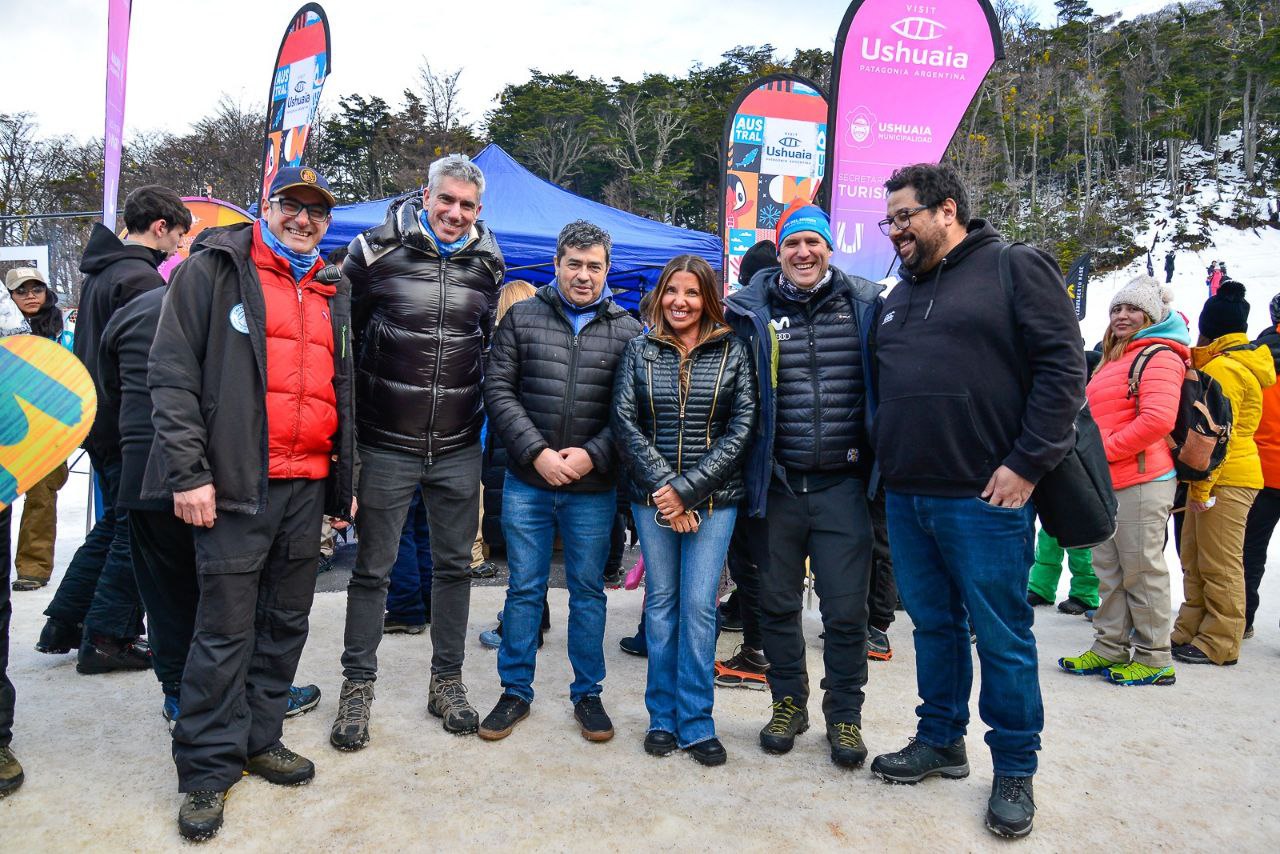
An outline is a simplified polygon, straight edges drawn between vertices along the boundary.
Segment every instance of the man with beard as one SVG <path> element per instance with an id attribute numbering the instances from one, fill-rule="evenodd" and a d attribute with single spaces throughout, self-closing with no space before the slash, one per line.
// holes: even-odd
<path id="1" fill-rule="evenodd" d="M 986 221 L 970 217 L 967 192 L 950 165 L 918 164 L 897 170 L 886 183 L 888 217 L 879 224 L 902 260 L 902 280 L 887 297 L 874 333 L 879 406 L 874 419 L 874 446 L 886 489 L 889 538 L 901 599 L 914 623 L 920 703 L 917 736 L 901 751 L 876 757 L 871 770 L 888 783 L 915 783 L 927 777 L 962 778 L 969 774 L 964 742 L 972 677 L 969 620 L 975 633 L 982 672 L 979 713 L 987 725 L 995 775 L 986 820 L 988 828 L 1002 837 L 1029 834 L 1035 812 L 1032 784 L 1043 719 L 1030 607 L 1026 595 L 1034 526 L 1031 489 L 1071 448 L 1074 419 L 1083 402 L 1085 371 L 1078 326 L 1060 271 L 1049 257 L 1026 246 L 1008 246 Z M 1005 296 L 998 267 L 1007 250 L 1014 305 Z"/>

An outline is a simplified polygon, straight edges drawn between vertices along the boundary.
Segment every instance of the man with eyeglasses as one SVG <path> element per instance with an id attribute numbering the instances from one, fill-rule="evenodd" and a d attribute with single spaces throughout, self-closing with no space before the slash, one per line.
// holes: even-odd
<path id="1" fill-rule="evenodd" d="M 613 725 L 600 700 L 605 672 L 603 649 L 606 605 L 604 574 L 616 506 L 616 454 L 610 422 L 615 374 L 627 342 L 641 333 L 641 324 L 613 301 L 607 283 L 612 244 L 610 235 L 592 223 L 580 220 L 565 225 L 558 237 L 554 261 L 555 281 L 507 311 L 495 337 L 484 390 L 491 431 L 499 435 L 508 457 L 501 514 L 510 575 L 502 622 L 502 643 L 498 655 L 498 672 L 504 693 L 479 728 L 481 739 L 502 740 L 530 713 L 535 667 L 555 534 L 563 540 L 569 603 L 567 646 L 574 677 L 568 694 L 580 732 L 587 741 L 602 742 L 613 738 Z"/>
<path id="2" fill-rule="evenodd" d="M 338 750 L 361 750 L 367 743 L 389 580 L 412 496 L 421 488 L 427 509 L 433 562 L 431 630 L 432 656 L 427 709 L 449 733 L 474 733 L 479 722 L 462 679 L 471 579 L 471 550 L 477 530 L 481 468 L 480 433 L 484 418 L 481 397 L 483 359 L 493 327 L 498 288 L 505 272 L 496 237 L 479 218 L 485 182 L 480 168 L 463 155 L 453 153 L 430 164 L 425 192 L 390 206 L 385 221 L 352 240 L 343 270 L 351 282 L 356 356 L 356 410 L 360 442 L 359 524 L 360 548 L 348 588 L 342 688 L 329 742 Z"/>
<path id="3" fill-rule="evenodd" d="M 174 515 L 193 527 L 199 588 L 194 631 L 181 683 L 181 711 L 173 735 L 173 753 L 184 800 L 179 813 L 179 832 L 190 840 L 208 839 L 221 827 L 226 793 L 245 771 L 278 785 L 301 785 L 314 777 L 314 764 L 283 746 L 280 740 L 291 685 L 306 638 L 318 563 L 322 515 L 350 518 L 353 447 L 349 295 L 338 269 L 322 263 L 317 248 L 328 227 L 335 200 L 325 179 L 310 167 L 280 169 L 269 189 L 269 204 L 260 221 L 216 229 L 176 271 L 163 305 L 149 359 L 148 376 L 156 435 L 140 494 L 145 500 L 171 495 Z"/>
<path id="4" fill-rule="evenodd" d="M 1085 369 L 1079 327 L 1059 269 L 1050 257 L 1028 246 L 1006 244 L 990 224 L 970 215 L 967 191 L 950 165 L 918 164 L 898 169 L 886 183 L 888 217 L 880 223 L 901 258 L 901 281 L 888 295 L 874 333 L 878 400 L 874 426 L 876 456 L 885 485 L 889 539 L 900 596 L 913 621 L 920 698 L 917 734 L 903 750 L 875 757 L 872 772 L 889 783 L 915 783 L 931 776 L 955 779 L 969 775 L 965 744 L 972 676 L 970 625 L 975 634 L 982 678 L 979 707 L 995 772 L 986 819 L 988 829 L 1004 837 L 1024 836 L 1031 831 L 1035 808 L 1032 785 L 1043 722 L 1032 614 L 1026 595 L 1034 533 L 1033 485 L 1062 459 L 1072 444 L 1074 418 L 1084 402 Z M 1007 264 L 1012 305 L 1000 275 L 1002 255 Z"/>
<path id="5" fill-rule="evenodd" d="M 844 768 L 859 768 L 868 754 L 860 731 L 867 671 L 868 601 L 873 535 L 868 509 L 870 384 L 869 327 L 878 305 L 880 286 L 830 266 L 833 244 L 828 216 L 818 207 L 799 199 L 785 210 L 777 226 L 777 264 L 757 272 L 749 283 L 726 301 L 726 320 L 754 351 L 761 398 L 756 432 L 744 468 L 747 496 L 742 508 L 750 516 L 748 534 L 759 562 L 759 615 L 773 714 L 758 736 L 764 751 L 777 754 L 790 752 L 798 735 L 809 729 L 809 684 L 801 619 L 806 559 L 814 577 L 825 634 L 822 713 L 832 762 Z"/>
<path id="6" fill-rule="evenodd" d="M 45 614 L 48 618 L 35 647 L 41 653 L 60 654 L 78 648 L 77 671 L 83 674 L 100 674 L 118 670 L 143 670 L 151 667 L 150 649 L 137 641 L 143 611 L 133 571 L 127 522 L 116 506 L 122 470 L 119 430 L 113 419 L 96 419 L 84 443 L 102 493 L 102 514 L 73 557 Z M 107 224 L 95 224 L 79 268 L 86 276 L 81 286 L 74 351 L 97 383 L 99 378 L 98 353 L 104 329 L 117 310 L 142 294 L 166 285 L 157 268 L 176 248 L 192 222 L 191 214 L 174 190 L 158 185 L 147 185 L 130 192 L 123 207 L 126 236 L 122 241 Z"/>

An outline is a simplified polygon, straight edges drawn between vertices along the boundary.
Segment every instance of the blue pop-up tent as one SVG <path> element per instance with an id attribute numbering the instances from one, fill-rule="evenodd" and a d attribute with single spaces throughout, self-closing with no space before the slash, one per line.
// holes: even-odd
<path id="1" fill-rule="evenodd" d="M 717 236 L 660 223 L 580 197 L 537 176 L 520 165 L 496 144 L 490 144 L 473 159 L 484 173 L 486 182 L 481 219 L 495 232 L 511 278 L 521 278 L 540 284 L 553 279 L 552 265 L 558 232 L 566 223 L 585 218 L 608 232 L 612 238 L 612 259 L 608 282 L 620 304 L 634 309 L 642 293 L 653 287 L 663 266 L 674 256 L 687 253 L 702 256 L 717 271 L 721 270 L 722 244 Z M 334 208 L 333 220 L 320 247 L 322 253 L 347 244 L 362 231 L 382 222 L 393 198 Z"/>

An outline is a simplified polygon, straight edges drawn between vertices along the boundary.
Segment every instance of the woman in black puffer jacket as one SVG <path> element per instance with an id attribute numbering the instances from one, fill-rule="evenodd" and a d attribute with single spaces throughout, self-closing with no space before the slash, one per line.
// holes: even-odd
<path id="1" fill-rule="evenodd" d="M 716 592 L 743 489 L 741 465 L 756 416 L 757 396 L 750 352 L 725 324 L 719 282 L 707 263 L 694 255 L 674 258 L 661 273 L 648 318 L 649 332 L 627 344 L 615 385 L 612 428 L 626 469 L 633 512 L 645 561 L 647 582 L 645 608 L 648 649 L 647 707 L 651 718 L 644 744 L 647 752 L 662 756 L 680 746 L 705 765 L 721 765 L 727 756 L 714 731 L 713 709 Z"/>

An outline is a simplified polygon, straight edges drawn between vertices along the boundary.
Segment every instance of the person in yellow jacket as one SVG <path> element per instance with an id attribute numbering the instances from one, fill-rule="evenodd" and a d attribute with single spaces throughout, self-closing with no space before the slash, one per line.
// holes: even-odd
<path id="1" fill-rule="evenodd" d="M 1206 301 L 1199 319 L 1200 345 L 1192 349 L 1192 366 L 1218 381 L 1231 404 L 1234 419 L 1224 461 L 1206 480 L 1189 483 L 1180 554 L 1184 575 L 1184 600 L 1172 631 L 1173 657 L 1185 663 L 1227 665 L 1237 663 L 1245 624 L 1245 598 L 1243 544 L 1247 516 L 1255 498 L 1264 483 L 1260 459 L 1254 437 L 1261 418 L 1263 403 L 1262 390 L 1276 383 L 1275 365 L 1268 348 L 1253 346 L 1246 333 L 1249 309 L 1244 286 L 1233 280 L 1223 280 L 1217 293 Z"/>

